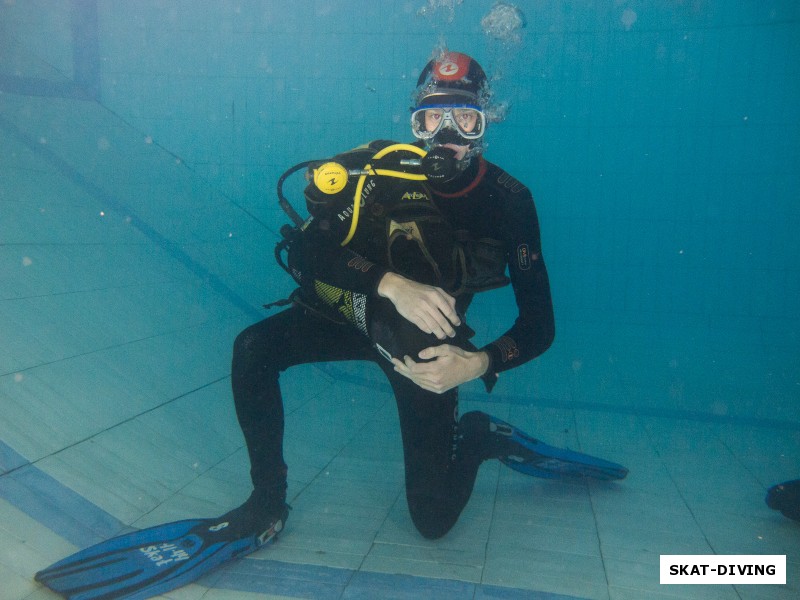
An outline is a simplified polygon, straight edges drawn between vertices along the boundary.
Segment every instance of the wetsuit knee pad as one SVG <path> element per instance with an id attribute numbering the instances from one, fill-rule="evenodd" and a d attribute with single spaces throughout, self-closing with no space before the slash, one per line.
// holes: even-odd
<path id="1" fill-rule="evenodd" d="M 234 365 L 249 365 L 255 360 L 260 361 L 265 349 L 268 349 L 269 345 L 265 343 L 264 336 L 259 324 L 255 324 L 248 327 L 239 333 L 234 341 L 233 347 L 232 360 Z M 259 358 L 255 358 L 257 354 Z"/>
<path id="2" fill-rule="evenodd" d="M 291 364 L 297 350 L 291 347 L 294 341 L 308 335 L 309 325 L 301 334 L 299 331 L 303 325 L 308 323 L 308 317 L 301 307 L 292 307 L 247 327 L 238 334 L 233 344 L 232 371 L 240 375 L 256 369 L 281 371 Z"/>
<path id="3" fill-rule="evenodd" d="M 410 515 L 415 526 L 422 536 L 431 540 L 440 538 L 450 531 L 455 524 L 461 512 L 460 508 L 454 507 L 447 500 L 437 496 L 423 495 L 411 495 L 407 496 Z"/>
<path id="4" fill-rule="evenodd" d="M 436 473 L 418 474 L 413 478 L 406 477 L 406 498 L 412 521 L 419 532 L 427 539 L 438 539 L 450 531 L 459 518 L 471 495 L 480 460 L 464 461 L 460 460 L 450 464 L 448 468 Z"/>

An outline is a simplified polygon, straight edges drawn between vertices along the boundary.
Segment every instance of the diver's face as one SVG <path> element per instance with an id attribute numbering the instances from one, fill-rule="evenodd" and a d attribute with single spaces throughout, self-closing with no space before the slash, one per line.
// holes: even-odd
<path id="1" fill-rule="evenodd" d="M 477 116 L 474 110 L 466 110 L 454 108 L 451 113 L 452 117 L 456 122 L 459 129 L 466 133 L 472 132 L 475 128 L 477 123 Z M 445 115 L 443 109 L 430 109 L 425 111 L 425 127 L 428 132 L 433 132 L 440 128 Z M 442 146 L 449 148 L 455 152 L 454 158 L 457 160 L 463 160 L 469 150 L 469 145 L 459 145 L 452 143 L 447 143 Z"/>
<path id="2" fill-rule="evenodd" d="M 469 133 L 473 131 L 477 124 L 477 111 L 470 109 L 453 108 L 450 112 L 459 129 L 465 133 Z M 442 121 L 445 117 L 445 111 L 441 109 L 430 109 L 425 111 L 425 126 L 427 131 L 432 132 L 441 126 Z"/>

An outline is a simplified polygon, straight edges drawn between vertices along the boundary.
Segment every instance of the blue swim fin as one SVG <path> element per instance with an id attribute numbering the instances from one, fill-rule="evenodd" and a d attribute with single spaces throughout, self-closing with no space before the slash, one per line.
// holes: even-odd
<path id="1" fill-rule="evenodd" d="M 571 450 L 554 447 L 531 437 L 515 427 L 490 415 L 490 431 L 505 438 L 505 443 L 508 453 L 499 457 L 499 460 L 514 470 L 531 476 L 554 479 L 563 478 L 587 477 L 602 480 L 615 480 L 624 479 L 628 473 L 628 469 L 616 463 Z"/>
<path id="2" fill-rule="evenodd" d="M 218 519 L 198 519 L 177 521 L 137 531 L 110 539 L 78 552 L 37 573 L 34 579 L 70 600 L 109 600 L 114 599 L 141 600 L 164 593 L 194 581 L 209 571 L 230 560 L 243 556 L 268 543 L 282 528 L 288 513 L 284 512 L 283 516 L 262 533 L 242 537 L 229 522 Z"/>

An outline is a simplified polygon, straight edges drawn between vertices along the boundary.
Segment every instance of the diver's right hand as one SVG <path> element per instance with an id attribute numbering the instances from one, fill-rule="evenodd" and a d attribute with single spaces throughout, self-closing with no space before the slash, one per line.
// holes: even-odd
<path id="1" fill-rule="evenodd" d="M 440 288 L 419 283 L 389 271 L 382 278 L 377 288 L 378 295 L 391 300 L 399 314 L 419 327 L 423 332 L 434 334 L 438 339 L 443 340 L 456 334 L 454 327 L 460 325 L 461 321 L 455 310 L 455 299 Z"/>

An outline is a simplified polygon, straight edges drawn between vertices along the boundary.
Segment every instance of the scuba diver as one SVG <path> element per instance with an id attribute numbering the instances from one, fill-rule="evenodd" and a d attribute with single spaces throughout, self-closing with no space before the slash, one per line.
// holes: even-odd
<path id="1" fill-rule="evenodd" d="M 278 375 L 291 366 L 326 361 L 365 360 L 378 364 L 391 384 L 396 400 L 404 455 L 406 496 L 412 521 L 424 538 L 438 539 L 453 527 L 470 497 L 480 464 L 493 457 L 523 474 L 547 478 L 580 477 L 617 481 L 628 474 L 623 466 L 571 450 L 552 447 L 485 412 L 458 413 L 458 385 L 480 377 L 490 392 L 500 372 L 518 367 L 543 353 L 554 340 L 554 320 L 548 277 L 541 251 L 538 219 L 530 192 L 522 183 L 482 157 L 490 95 L 484 70 L 468 55 L 447 52 L 430 61 L 420 75 L 410 118 L 415 145 L 376 141 L 326 161 L 309 161 L 291 168 L 278 182 L 279 201 L 296 226 L 284 226 L 275 257 L 300 285 L 288 301 L 292 306 L 240 332 L 234 344 L 231 377 L 235 407 L 251 463 L 252 494 L 241 506 L 215 519 L 187 519 L 127 533 L 84 549 L 36 573 L 35 580 L 66 596 L 93 599 L 116 597 L 150 597 L 189 583 L 208 571 L 262 547 L 283 529 L 287 516 L 287 467 L 283 455 L 284 413 Z M 511 283 L 519 312 L 506 331 L 489 344 L 476 348 L 464 316 L 475 294 Z M 305 196 L 309 217 L 303 220 L 281 192 L 286 177 L 308 165 Z"/>
<path id="2" fill-rule="evenodd" d="M 289 252 L 287 269 L 300 284 L 290 307 L 243 330 L 235 340 L 232 363 L 232 387 L 237 416 L 244 435 L 251 464 L 253 491 L 246 503 L 222 516 L 243 534 L 280 529 L 287 518 L 287 467 L 283 455 L 284 416 L 279 374 L 294 365 L 333 361 L 360 360 L 376 362 L 389 380 L 396 399 L 404 454 L 406 494 L 411 519 L 424 538 L 437 539 L 452 529 L 470 496 L 480 463 L 495 457 L 520 472 L 543 477 L 582 476 L 619 480 L 628 473 L 624 467 L 567 450 L 552 448 L 488 414 L 476 411 L 458 415 L 458 385 L 480 378 L 489 392 L 502 371 L 518 367 L 543 353 L 554 340 L 554 320 L 548 276 L 542 254 L 537 215 L 529 188 L 483 157 L 490 89 L 481 65 L 465 54 L 445 52 L 428 63 L 419 77 L 411 118 L 414 145 L 377 141 L 338 156 L 332 161 L 314 163 L 307 173 L 306 205 L 312 216 L 286 235 Z M 511 283 L 519 314 L 502 335 L 478 349 L 464 316 L 474 294 Z M 392 168 L 378 168 L 387 159 Z"/>

